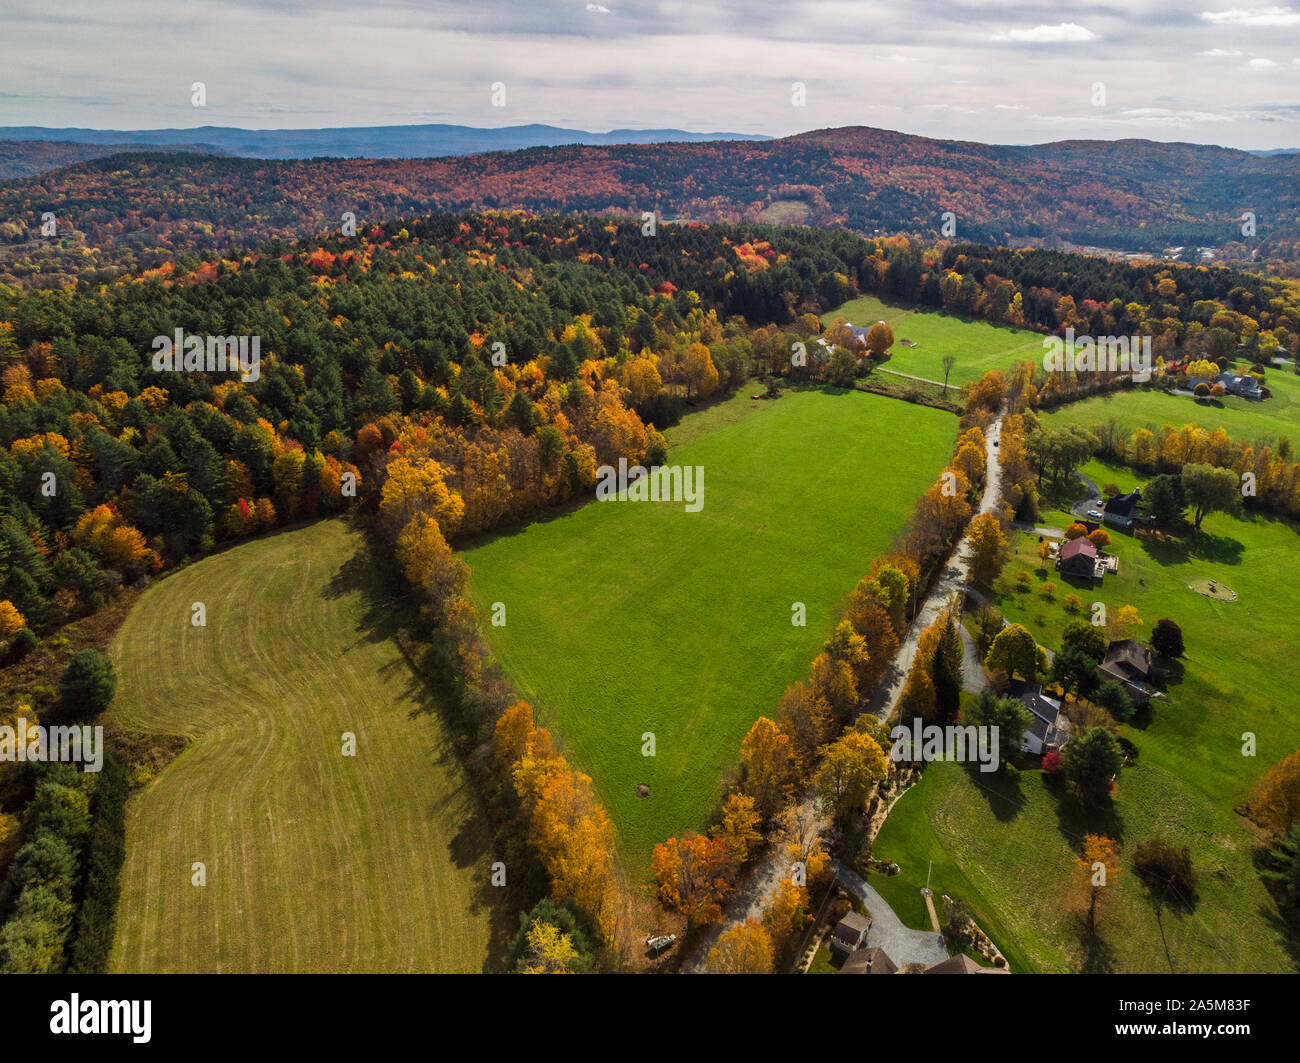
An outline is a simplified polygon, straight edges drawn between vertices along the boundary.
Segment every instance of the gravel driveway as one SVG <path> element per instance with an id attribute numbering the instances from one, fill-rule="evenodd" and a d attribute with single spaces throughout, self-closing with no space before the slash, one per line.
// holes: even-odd
<path id="1" fill-rule="evenodd" d="M 871 925 L 867 935 L 866 946 L 882 948 L 899 968 L 910 961 L 931 966 L 948 958 L 948 952 L 941 935 L 932 931 L 915 930 L 905 926 L 883 897 L 855 872 L 834 860 L 832 869 L 840 883 L 863 903 L 871 913 Z"/>

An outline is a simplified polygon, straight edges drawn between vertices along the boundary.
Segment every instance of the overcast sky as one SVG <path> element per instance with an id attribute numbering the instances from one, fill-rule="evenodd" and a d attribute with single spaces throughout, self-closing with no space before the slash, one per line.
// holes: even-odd
<path id="1" fill-rule="evenodd" d="M 933 0 L 464 0 L 57 0 L 4 0 L 0 12 L 0 125 L 81 126 L 124 129 L 213 125 L 272 128 L 443 122 L 492 127 L 538 122 L 585 129 L 656 128 L 784 134 L 826 126 L 869 125 L 940 137 L 1020 144 L 1067 138 L 1145 137 L 1255 148 L 1300 147 L 1300 4 L 1256 7 L 1136 0 L 1108 3 Z M 191 83 L 206 82 L 207 107 L 191 106 Z M 505 83 L 505 107 L 492 106 L 492 83 Z M 806 106 L 792 105 L 794 82 L 806 85 Z"/>

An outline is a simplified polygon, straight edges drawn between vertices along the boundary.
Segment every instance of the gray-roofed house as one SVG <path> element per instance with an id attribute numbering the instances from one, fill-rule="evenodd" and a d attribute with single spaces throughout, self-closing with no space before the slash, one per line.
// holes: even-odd
<path id="1" fill-rule="evenodd" d="M 1130 529 L 1136 521 L 1140 520 L 1138 509 L 1142 497 L 1140 489 L 1136 489 L 1126 494 L 1117 494 L 1107 500 L 1103 507 L 1103 519 L 1106 524 L 1125 529 Z"/>
<path id="2" fill-rule="evenodd" d="M 1037 755 L 1062 748 L 1069 740 L 1070 734 L 1069 723 L 1061 712 L 1061 702 L 1044 694 L 1040 684 L 1014 679 L 1007 686 L 1007 696 L 1019 699 L 1030 712 L 1030 723 L 1022 739 L 1021 750 Z"/>
<path id="3" fill-rule="evenodd" d="M 1150 686 L 1150 651 L 1132 638 L 1110 642 L 1099 668 L 1101 674 L 1120 683 L 1136 706 L 1144 704 L 1151 698 L 1161 696 Z"/>
<path id="4" fill-rule="evenodd" d="M 848 912 L 834 927 L 831 932 L 829 945 L 832 950 L 837 950 L 849 956 L 864 944 L 871 922 L 870 918 L 855 912 Z"/>
<path id="5" fill-rule="evenodd" d="M 1261 401 L 1264 396 L 1258 381 L 1255 377 L 1234 374 L 1230 372 L 1223 372 L 1217 377 L 1216 382 L 1222 385 L 1226 392 L 1254 401 Z"/>

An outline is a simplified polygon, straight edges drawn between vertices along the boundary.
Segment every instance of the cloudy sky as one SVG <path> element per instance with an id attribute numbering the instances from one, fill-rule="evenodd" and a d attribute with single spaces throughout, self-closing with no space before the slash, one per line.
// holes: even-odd
<path id="1" fill-rule="evenodd" d="M 5 0 L 0 15 L 0 125 L 82 126 L 123 129 L 211 125 L 274 128 L 443 122 L 491 127 L 537 122 L 587 129 L 656 128 L 784 134 L 826 126 L 869 125 L 934 136 L 1016 144 L 1075 138 L 1145 137 L 1255 148 L 1300 147 L 1300 4 L 1233 8 L 1230 0 L 1074 2 L 888 0 L 293 0 Z M 191 106 L 191 84 L 206 83 L 207 107 Z M 505 107 L 491 105 L 494 82 L 505 84 Z M 804 106 L 795 106 L 794 83 L 805 85 Z"/>

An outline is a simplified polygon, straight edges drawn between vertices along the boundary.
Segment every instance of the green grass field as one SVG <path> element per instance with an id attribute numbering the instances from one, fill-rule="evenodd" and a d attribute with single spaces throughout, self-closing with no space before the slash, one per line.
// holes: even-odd
<path id="1" fill-rule="evenodd" d="M 887 304 L 870 295 L 853 299 L 820 317 L 825 327 L 841 316 L 850 324 L 866 326 L 883 319 L 894 330 L 895 344 L 891 357 L 882 368 L 943 382 L 943 356 L 950 353 L 956 355 L 957 360 L 948 382 L 959 385 L 976 380 L 991 369 L 1009 370 L 1017 362 L 1030 361 L 1042 364 L 1044 336 L 1030 330 L 1012 328 L 943 311 L 904 308 Z M 908 338 L 919 345 L 911 349 L 900 342 Z"/>
<path id="2" fill-rule="evenodd" d="M 1138 389 L 1089 398 L 1040 415 L 1047 425 L 1078 424 L 1090 428 L 1115 420 L 1128 435 L 1141 426 L 1156 432 L 1162 425 L 1197 424 L 1209 430 L 1221 427 L 1235 440 L 1243 440 L 1254 444 L 1265 441 L 1275 446 L 1278 436 L 1289 435 L 1294 441 L 1300 433 L 1300 377 L 1276 368 L 1267 373 L 1267 383 L 1274 395 L 1260 403 L 1232 396 L 1217 400 L 1198 400 L 1191 397 Z"/>
<path id="3" fill-rule="evenodd" d="M 647 874 L 652 846 L 677 832 L 705 827 L 727 768 L 737 762 L 740 741 L 758 715 L 774 715 L 784 687 L 804 676 L 853 587 L 908 519 L 915 498 L 933 483 L 949 456 L 957 422 L 949 414 L 860 392 L 789 391 L 776 401 L 753 401 L 742 395 L 692 416 L 670 434 L 670 464 L 705 468 L 704 508 L 691 514 L 680 504 L 600 502 L 502 534 L 465 551 L 475 604 L 485 616 L 495 601 L 506 604 L 506 627 L 485 627 L 494 651 L 514 681 L 594 783 L 618 831 L 624 867 L 637 880 Z M 807 626 L 791 625 L 794 602 L 806 605 Z M 655 734 L 657 756 L 642 756 L 642 734 Z M 649 798 L 636 798 L 637 784 L 649 785 Z"/>
<path id="4" fill-rule="evenodd" d="M 490 831 L 472 799 L 442 725 L 390 634 L 383 601 L 361 538 L 336 520 L 245 543 L 199 562 L 150 588 L 131 611 L 111 650 L 120 679 L 111 717 L 124 729 L 190 735 L 191 744 L 132 799 L 128 808 L 126 861 L 111 970 L 130 972 L 476 972 L 486 968 L 497 914 L 490 906 Z M 190 626 L 191 604 L 206 604 L 207 627 Z M 357 757 L 341 756 L 343 732 L 356 734 Z M 207 885 L 191 885 L 192 863 L 206 864 Z"/>
<path id="5" fill-rule="evenodd" d="M 1170 686 L 1169 698 L 1121 729 L 1139 747 L 1138 761 L 1121 774 L 1111 814 L 1093 818 L 1047 790 L 1039 773 L 1022 774 L 1019 787 L 1005 793 L 947 764 L 929 767 L 918 800 L 910 793 L 893 812 L 878 840 L 873 854 L 905 865 L 897 888 L 914 890 L 924 883 L 924 860 L 948 863 L 935 885 L 966 897 L 1000 947 L 1018 952 L 1022 964 L 1041 970 L 1077 970 L 1082 963 L 1077 927 L 1061 905 L 1070 860 L 1084 831 L 1102 831 L 1120 839 L 1129 866 L 1134 845 L 1156 834 L 1190 849 L 1199 876 L 1199 901 L 1190 913 L 1166 909 L 1159 918 L 1132 874 L 1124 875 L 1101 927 L 1112 967 L 1121 971 L 1285 971 L 1293 968 L 1271 920 L 1277 912 L 1251 865 L 1252 831 L 1234 811 L 1256 778 L 1297 746 L 1300 714 L 1289 673 L 1288 619 L 1300 609 L 1300 577 L 1290 563 L 1297 549 L 1297 532 L 1284 522 L 1259 516 L 1244 520 L 1214 513 L 1205 519 L 1203 534 L 1186 542 L 1148 543 L 1116 533 L 1108 550 L 1120 558 L 1120 570 L 1096 590 L 1072 586 L 1053 571 L 1041 574 L 1033 533 L 1015 532 L 1012 555 L 997 586 L 999 607 L 1010 621 L 1026 624 L 1042 644 L 1055 649 L 1069 616 L 1061 602 L 1067 593 L 1078 594 L 1085 610 L 1096 600 L 1113 610 L 1132 603 L 1144 619 L 1143 639 L 1161 617 L 1180 624 L 1188 652 Z M 1138 481 L 1131 470 L 1094 461 L 1082 470 L 1092 479 L 1128 490 Z M 1191 580 L 1209 576 L 1234 588 L 1241 597 L 1235 604 L 1216 602 L 1187 588 Z M 1022 568 L 1035 577 L 1029 594 L 1016 592 L 1014 576 Z M 1242 756 L 1242 736 L 1249 731 L 1257 737 L 1257 756 Z M 1049 579 L 1059 584 L 1054 600 L 1042 597 L 1038 584 Z M 1063 525 L 1067 514 L 1049 509 L 1042 523 Z"/>

